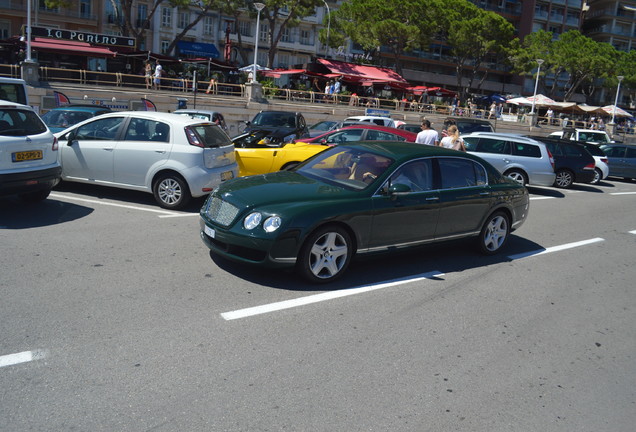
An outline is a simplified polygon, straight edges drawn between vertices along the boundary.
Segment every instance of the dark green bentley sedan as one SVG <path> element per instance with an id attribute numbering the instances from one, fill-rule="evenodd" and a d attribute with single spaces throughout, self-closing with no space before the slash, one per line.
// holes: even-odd
<path id="1" fill-rule="evenodd" d="M 223 183 L 211 193 L 200 212 L 201 237 L 213 253 L 235 261 L 275 267 L 296 267 L 303 276 L 313 282 L 331 282 L 344 273 L 354 255 L 391 251 L 435 242 L 475 236 L 479 249 L 486 254 L 493 254 L 500 250 L 513 230 L 522 225 L 529 212 L 529 197 L 525 187 L 504 177 L 484 160 L 470 154 L 442 148 L 403 142 L 368 142 L 331 147 L 291 170 L 238 178 Z"/>

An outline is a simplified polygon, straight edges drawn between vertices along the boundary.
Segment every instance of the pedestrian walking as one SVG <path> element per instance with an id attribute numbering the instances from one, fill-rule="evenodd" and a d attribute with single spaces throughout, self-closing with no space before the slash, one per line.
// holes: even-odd
<path id="1" fill-rule="evenodd" d="M 447 131 L 448 135 L 441 140 L 439 146 L 460 151 L 466 151 L 465 145 L 463 139 L 459 135 L 459 131 L 456 125 L 450 125 Z"/>
<path id="2" fill-rule="evenodd" d="M 162 72 L 162 67 L 158 59 L 156 62 L 154 74 L 154 89 L 159 91 L 160 87 Z"/>
<path id="3" fill-rule="evenodd" d="M 421 125 L 422 130 L 418 134 L 415 142 L 421 144 L 434 146 L 438 145 L 439 141 L 439 136 L 437 132 L 431 128 L 431 124 L 429 120 L 423 118 Z"/>
<path id="4" fill-rule="evenodd" d="M 145 81 L 146 89 L 150 89 L 152 86 L 152 67 L 151 62 L 147 60 L 145 63 L 144 73 L 145 77 Z"/>

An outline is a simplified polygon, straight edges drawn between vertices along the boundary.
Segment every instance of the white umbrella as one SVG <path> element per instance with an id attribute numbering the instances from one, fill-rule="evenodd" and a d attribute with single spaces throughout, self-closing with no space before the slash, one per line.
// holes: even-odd
<path id="1" fill-rule="evenodd" d="M 541 94 L 537 94 L 536 96 L 532 96 L 527 98 L 530 103 L 532 103 L 534 100 L 535 106 L 549 106 L 555 104 L 554 100 L 546 96 Z"/>
<path id="2" fill-rule="evenodd" d="M 254 64 L 253 64 L 239 68 L 240 71 L 248 73 L 251 72 L 253 72 L 254 68 Z M 259 71 L 268 71 L 272 69 L 256 64 L 256 70 Z"/>
<path id="3" fill-rule="evenodd" d="M 518 98 L 514 98 L 506 100 L 506 103 L 517 105 L 531 106 L 532 105 L 532 101 L 528 100 L 528 98 L 522 97 L 516 97 Z"/>
<path id="4" fill-rule="evenodd" d="M 615 116 L 618 117 L 632 117 L 632 115 L 628 112 L 624 110 L 617 106 L 612 105 L 608 105 L 601 108 L 602 112 L 603 112 L 611 116 L 614 114 L 614 108 L 615 110 Z"/>

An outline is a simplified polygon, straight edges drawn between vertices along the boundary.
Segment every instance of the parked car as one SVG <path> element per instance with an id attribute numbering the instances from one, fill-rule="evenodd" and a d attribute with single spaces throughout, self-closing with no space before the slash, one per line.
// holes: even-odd
<path id="1" fill-rule="evenodd" d="M 53 133 L 59 132 L 80 122 L 99 115 L 112 112 L 111 108 L 97 105 L 67 105 L 51 109 L 41 117 L 45 123 Z"/>
<path id="2" fill-rule="evenodd" d="M 598 145 L 590 143 L 579 142 L 593 157 L 595 160 L 595 175 L 593 180 L 590 184 L 596 184 L 603 180 L 607 178 L 609 174 L 609 161 L 606 154 L 600 148 Z"/>
<path id="3" fill-rule="evenodd" d="M 415 142 L 417 134 L 401 129 L 390 127 L 380 126 L 368 123 L 363 123 L 344 127 L 340 129 L 332 131 L 316 137 L 298 140 L 306 143 L 335 144 L 341 144 L 345 142 L 364 141 L 404 141 Z"/>
<path id="4" fill-rule="evenodd" d="M 636 146 L 624 144 L 607 144 L 600 147 L 602 151 L 606 154 L 609 161 L 609 176 L 616 177 L 622 177 L 626 179 L 636 179 Z"/>
<path id="5" fill-rule="evenodd" d="M 29 101 L 26 83 L 23 79 L 0 77 L 0 100 L 12 102 L 24 105 L 29 105 Z"/>
<path id="6" fill-rule="evenodd" d="M 613 142 L 607 133 L 607 132 L 600 130 L 572 128 L 565 128 L 561 131 L 553 132 L 549 136 L 567 140 L 580 141 L 598 144 L 596 145 L 607 144 Z"/>
<path id="7" fill-rule="evenodd" d="M 209 196 L 200 213 L 200 236 L 214 254 L 243 263 L 275 267 L 295 267 L 308 281 L 319 283 L 330 282 L 343 275 L 354 255 L 388 252 L 449 239 L 476 238 L 479 250 L 487 255 L 497 253 L 505 244 L 511 231 L 521 226 L 529 213 L 529 197 L 525 187 L 500 175 L 490 164 L 473 155 L 438 147 L 418 145 L 402 142 L 364 142 L 331 147 L 291 170 L 232 180 L 221 185 Z"/>
<path id="8" fill-rule="evenodd" d="M 381 126 L 390 127 L 396 127 L 394 120 L 388 117 L 376 116 L 365 115 L 363 116 L 351 116 L 346 118 L 345 121 L 367 122 Z"/>
<path id="9" fill-rule="evenodd" d="M 324 120 L 314 124 L 308 128 L 308 137 L 312 137 L 320 135 L 333 129 L 338 123 L 337 121 Z"/>
<path id="10" fill-rule="evenodd" d="M 224 118 L 223 114 L 217 111 L 208 110 L 180 109 L 174 111 L 173 114 L 187 115 L 193 118 L 209 121 L 218 125 L 225 131 L 228 129 Z"/>
<path id="11" fill-rule="evenodd" d="M 463 136 L 467 151 L 485 159 L 506 176 L 511 178 L 522 184 L 528 184 L 542 186 L 552 186 L 556 178 L 554 170 L 554 159 L 544 143 L 522 135 L 498 133 L 475 132 Z"/>
<path id="12" fill-rule="evenodd" d="M 365 123 L 360 125 L 346 127 L 335 131 L 329 132 L 318 137 L 298 140 L 291 143 L 273 143 L 269 140 L 267 131 L 258 131 L 242 134 L 232 139 L 235 146 L 240 176 L 260 174 L 290 169 L 312 156 L 324 150 L 328 146 L 357 141 L 414 141 L 417 135 L 404 131 Z"/>
<path id="13" fill-rule="evenodd" d="M 207 194 L 222 182 L 238 175 L 233 145 L 226 133 L 217 125 L 187 116 L 160 112 L 138 111 L 109 113 L 83 122 L 56 134 L 60 142 L 63 180 L 103 185 L 152 193 L 160 206 L 169 209 L 178 209 L 186 205 L 192 197 L 199 197 Z"/>
<path id="14" fill-rule="evenodd" d="M 444 124 L 455 124 L 459 131 L 460 135 L 470 134 L 476 132 L 494 132 L 493 127 L 489 120 L 454 116 L 450 116 L 445 119 Z"/>
<path id="15" fill-rule="evenodd" d="M 298 138 L 307 137 L 309 132 L 307 126 L 304 116 L 298 112 L 272 111 L 261 111 L 250 121 L 246 122 L 246 127 L 243 132 L 265 131 L 269 132 L 267 136 L 271 143 L 286 143 Z"/>
<path id="16" fill-rule="evenodd" d="M 596 175 L 595 171 L 596 163 L 593 156 L 581 145 L 571 141 L 548 137 L 533 137 L 539 141 L 544 142 L 554 159 L 554 169 L 556 176 L 554 186 L 561 188 L 570 188 L 573 183 L 592 183 Z"/>
<path id="17" fill-rule="evenodd" d="M 4 196 L 18 194 L 24 201 L 39 201 L 47 198 L 52 188 L 60 181 L 61 169 L 57 140 L 38 115 L 31 107 L 7 101 L 0 101 L 0 195 Z"/>

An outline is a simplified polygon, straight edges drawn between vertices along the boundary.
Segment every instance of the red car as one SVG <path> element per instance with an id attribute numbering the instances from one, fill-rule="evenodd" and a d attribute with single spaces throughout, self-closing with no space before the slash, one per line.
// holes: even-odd
<path id="1" fill-rule="evenodd" d="M 296 142 L 337 145 L 338 144 L 359 141 L 400 141 L 415 142 L 417 134 L 405 130 L 394 128 L 370 124 L 368 125 L 356 125 L 347 127 L 333 131 L 328 132 L 313 138 L 304 138 L 296 140 Z"/>

